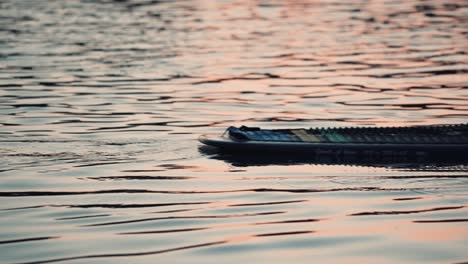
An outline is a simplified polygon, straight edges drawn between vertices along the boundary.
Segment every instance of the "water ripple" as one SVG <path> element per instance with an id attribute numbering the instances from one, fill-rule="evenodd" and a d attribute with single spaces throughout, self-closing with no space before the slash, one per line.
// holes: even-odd
<path id="1" fill-rule="evenodd" d="M 218 1 L 114 0 L 26 1 L 0 0 L 0 203 L 0 256 L 2 263 L 109 262 L 117 260 L 124 262 L 198 263 L 238 262 L 303 263 L 312 259 L 320 263 L 461 263 L 466 260 L 468 185 L 468 157 L 433 157 L 421 152 L 390 156 L 371 153 L 361 160 L 351 153 L 326 150 L 309 157 L 290 155 L 257 153 L 225 154 L 198 144 L 197 136 L 207 133 L 221 134 L 226 127 L 244 125 L 271 128 L 370 126 L 390 126 L 467 123 L 468 118 L 467 15 L 468 5 L 460 0 L 286 1 Z"/>

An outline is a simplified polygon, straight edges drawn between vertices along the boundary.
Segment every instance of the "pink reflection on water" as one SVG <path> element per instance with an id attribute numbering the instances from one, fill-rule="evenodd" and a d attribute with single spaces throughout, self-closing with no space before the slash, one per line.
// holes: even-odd
<path id="1" fill-rule="evenodd" d="M 328 236 L 387 236 L 390 234 L 389 238 L 392 238 L 398 240 L 405 240 L 434 242 L 439 241 L 450 241 L 463 240 L 468 232 L 468 227 L 460 226 L 456 226 L 448 224 L 421 224 L 413 223 L 407 220 L 382 220 L 377 222 L 373 221 L 351 222 L 345 222 L 341 223 L 341 218 L 340 220 L 325 222 L 317 227 L 317 234 Z"/>
<path id="2" fill-rule="evenodd" d="M 459 240 L 463 240 L 466 238 L 466 234 L 468 234 L 468 226 L 456 226 L 448 224 L 428 224 L 424 225 L 418 224 L 402 224 L 398 224 L 397 233 L 399 235 L 400 239 L 404 239 L 420 241 L 446 241 L 446 242 Z"/>

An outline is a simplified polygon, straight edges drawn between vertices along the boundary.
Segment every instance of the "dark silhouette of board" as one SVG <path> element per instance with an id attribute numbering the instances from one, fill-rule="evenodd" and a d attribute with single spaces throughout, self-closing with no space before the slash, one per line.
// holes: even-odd
<path id="1" fill-rule="evenodd" d="M 455 156 L 468 154 L 468 124 L 450 125 L 412 126 L 406 127 L 356 127 L 295 129 L 263 129 L 255 127 L 229 127 L 223 135 L 202 135 L 198 140 L 204 144 L 218 148 L 224 151 L 273 153 L 274 152 L 284 152 L 300 154 L 327 155 L 334 153 L 345 156 L 361 156 L 384 155 L 391 156 L 438 155 Z"/>

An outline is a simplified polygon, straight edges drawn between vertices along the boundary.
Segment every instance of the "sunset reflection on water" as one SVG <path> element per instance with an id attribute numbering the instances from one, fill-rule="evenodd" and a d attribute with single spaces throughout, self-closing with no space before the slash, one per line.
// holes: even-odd
<path id="1" fill-rule="evenodd" d="M 227 127 L 244 125 L 271 128 L 370 126 L 387 126 L 466 123 L 468 110 L 466 36 L 468 6 L 465 1 L 403 0 L 382 1 L 211 1 L 205 0 L 171 1 L 128 0 L 17 1 L 9 0 L 0 2 L 0 227 L 0 263 L 241 263 L 462 263 L 467 261 L 468 181 L 466 161 L 446 160 L 442 163 L 429 160 L 374 157 L 364 161 L 332 154 L 314 157 L 270 156 L 249 153 L 235 156 L 201 146 L 196 139 L 206 133 L 221 134 Z"/>

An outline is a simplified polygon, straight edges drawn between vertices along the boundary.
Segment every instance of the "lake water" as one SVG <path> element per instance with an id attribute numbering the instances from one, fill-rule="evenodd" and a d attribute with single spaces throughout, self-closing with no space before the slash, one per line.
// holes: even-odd
<path id="1" fill-rule="evenodd" d="M 257 157 L 234 157 L 201 147 L 196 138 L 202 133 L 219 133 L 232 124 L 280 128 L 331 126 L 382 126 L 461 123 L 468 121 L 468 6 L 466 1 L 407 0 L 343 1 L 213 1 L 207 0 L 175 1 L 97 1 L 8 1 L 0 1 L 0 263 L 420 263 L 460 263 L 468 261 L 468 164 L 407 164 L 399 159 L 374 165 L 336 160 L 300 161 L 283 158 L 268 160 Z"/>

